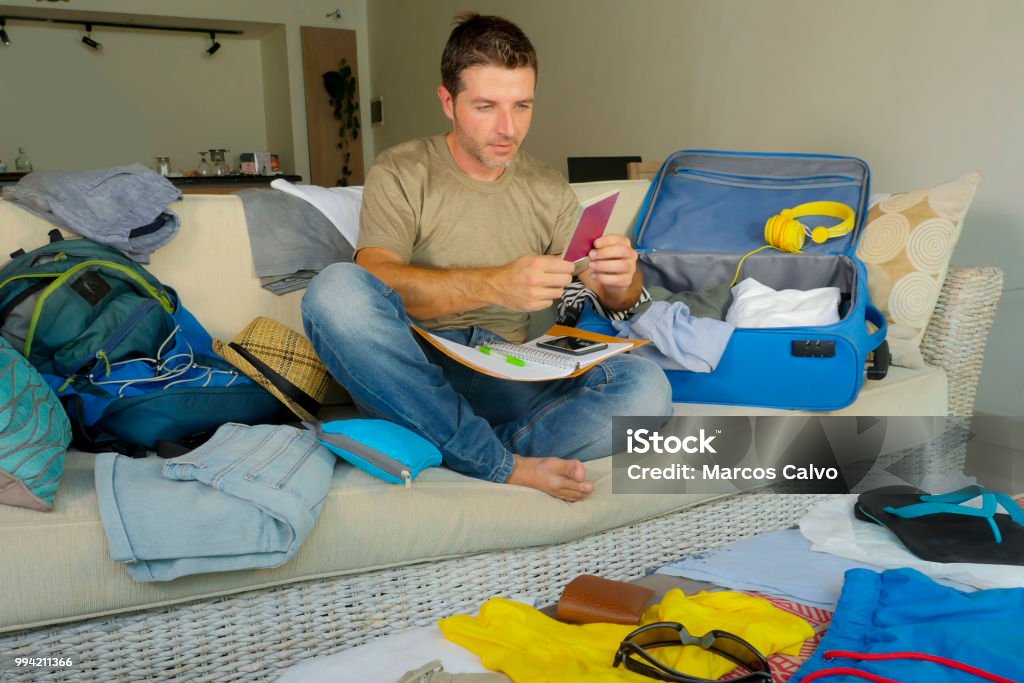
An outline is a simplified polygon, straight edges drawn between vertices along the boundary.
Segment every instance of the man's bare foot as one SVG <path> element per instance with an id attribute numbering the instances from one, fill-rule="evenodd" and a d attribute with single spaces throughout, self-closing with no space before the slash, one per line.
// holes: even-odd
<path id="1" fill-rule="evenodd" d="M 516 463 L 507 483 L 534 488 L 560 499 L 572 502 L 581 500 L 593 491 L 594 483 L 586 479 L 585 467 L 579 460 L 567 460 L 551 457 L 527 457 L 516 455 Z"/>

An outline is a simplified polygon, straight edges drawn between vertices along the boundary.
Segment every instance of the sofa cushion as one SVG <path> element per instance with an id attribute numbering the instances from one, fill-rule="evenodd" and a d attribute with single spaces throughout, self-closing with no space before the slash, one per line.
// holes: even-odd
<path id="1" fill-rule="evenodd" d="M 98 510 L 93 478 L 93 456 L 72 450 L 68 455 L 64 483 L 56 497 L 54 511 L 48 514 L 0 505 L 0 547 L 4 548 L 5 561 L 0 564 L 0 585 L 19 586 L 19 601 L 9 601 L 0 615 L 0 631 L 145 608 L 311 579 L 488 551 L 558 543 L 647 519 L 715 497 L 711 494 L 613 494 L 611 490 L 611 457 L 592 461 L 586 465 L 597 486 L 593 495 L 579 503 L 566 503 L 530 489 L 472 479 L 442 468 L 425 469 L 409 489 L 389 484 L 344 463 L 335 467 L 332 486 L 318 524 L 295 559 L 280 568 L 190 576 L 166 583 L 136 584 L 122 567 L 111 561 Z M 887 379 L 867 383 L 858 401 L 838 414 L 863 415 L 940 415 L 945 413 L 946 379 L 942 370 L 928 367 L 919 371 L 893 367 Z M 793 414 L 797 413 L 715 405 L 676 404 L 679 415 Z M 41 548 L 61 548 L 65 561 L 41 563 L 34 560 Z M 351 406 L 329 416 L 333 419 L 355 416 Z M 911 444 L 886 443 L 886 450 L 894 450 Z"/>
<path id="2" fill-rule="evenodd" d="M 536 490 L 472 479 L 439 467 L 424 471 L 409 489 L 386 483 L 343 462 L 335 467 L 331 489 L 316 527 L 295 559 L 279 568 L 195 575 L 164 583 L 134 583 L 124 568 L 111 560 L 97 505 L 92 455 L 72 450 L 68 455 L 64 483 L 57 494 L 53 513 L 44 513 L 0 505 L 0 542 L 5 559 L 0 565 L 0 585 L 18 587 L 18 600 L 9 600 L 0 614 L 0 631 L 157 606 L 311 579 L 481 552 L 563 542 L 652 517 L 711 498 L 714 494 L 640 495 L 611 494 L 611 457 L 587 464 L 596 486 L 595 494 L 577 504 L 564 503 Z M 63 561 L 39 563 L 40 551 L 59 547 Z"/>

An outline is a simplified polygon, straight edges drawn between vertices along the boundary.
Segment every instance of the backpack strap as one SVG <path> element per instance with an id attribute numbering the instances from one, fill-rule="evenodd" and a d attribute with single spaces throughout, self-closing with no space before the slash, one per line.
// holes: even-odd
<path id="1" fill-rule="evenodd" d="M 65 240 L 64 239 L 63 235 L 59 229 L 53 228 L 48 233 L 49 245 L 58 242 Z M 12 260 L 26 253 L 25 249 L 20 248 L 9 254 L 9 255 Z"/>
<path id="2" fill-rule="evenodd" d="M 100 430 L 85 424 L 82 418 L 82 406 L 84 402 L 80 396 L 76 395 L 61 397 L 61 402 L 69 418 L 72 429 L 72 444 L 83 451 L 92 453 L 115 452 L 134 458 L 141 458 L 146 457 L 147 453 L 146 447 L 121 440 L 104 433 Z"/>
<path id="3" fill-rule="evenodd" d="M 170 459 L 179 457 L 188 453 L 202 445 L 214 435 L 215 431 L 208 431 L 195 434 L 180 439 L 172 440 L 159 440 L 156 444 L 156 452 L 157 456 L 163 459 Z"/>

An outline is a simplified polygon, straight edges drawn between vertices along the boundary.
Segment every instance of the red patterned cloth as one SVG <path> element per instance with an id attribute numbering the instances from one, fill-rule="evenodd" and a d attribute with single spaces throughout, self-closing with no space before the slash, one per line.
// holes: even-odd
<path id="1" fill-rule="evenodd" d="M 816 634 L 804 643 L 799 654 L 794 656 L 777 653 L 767 657 L 772 670 L 774 683 L 784 683 L 790 679 L 803 664 L 813 653 L 827 630 L 833 616 L 833 612 L 821 608 L 808 606 L 792 601 L 755 592 L 748 592 L 748 594 L 765 599 L 778 608 L 795 615 L 799 616 L 808 622 Z M 739 668 L 722 678 L 728 680 L 737 678 L 747 673 L 745 669 Z"/>

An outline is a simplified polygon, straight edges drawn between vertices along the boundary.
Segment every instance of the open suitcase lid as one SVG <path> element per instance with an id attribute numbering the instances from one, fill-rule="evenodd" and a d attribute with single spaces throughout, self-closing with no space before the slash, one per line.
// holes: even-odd
<path id="1" fill-rule="evenodd" d="M 846 204 L 855 210 L 854 229 L 850 233 L 832 238 L 821 244 L 806 239 L 802 252 L 813 254 L 853 254 L 866 217 L 871 171 L 863 160 L 852 157 L 826 155 L 684 150 L 669 155 L 652 183 L 636 221 L 635 243 L 638 250 L 660 250 L 713 253 L 744 253 L 765 244 L 764 229 L 767 220 L 785 209 L 809 202 L 832 201 Z M 810 215 L 798 219 L 810 229 L 820 226 L 831 227 L 841 222 L 840 218 Z"/>

